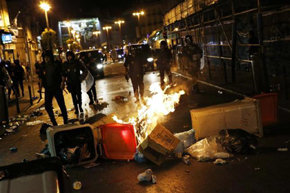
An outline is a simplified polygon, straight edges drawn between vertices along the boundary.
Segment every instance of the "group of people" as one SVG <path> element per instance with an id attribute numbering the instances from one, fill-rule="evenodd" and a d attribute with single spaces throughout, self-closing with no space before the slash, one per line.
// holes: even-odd
<path id="1" fill-rule="evenodd" d="M 145 63 L 147 62 L 142 53 L 141 49 L 134 49 L 128 50 L 127 48 L 126 52 L 124 65 L 127 73 L 132 82 L 134 93 L 136 99 L 136 103 L 139 103 L 140 99 L 144 104 L 144 85 L 143 78 L 145 73 L 144 68 Z M 193 91 L 199 92 L 197 84 L 197 80 L 199 75 L 201 62 L 200 63 L 203 53 L 203 52 L 199 45 L 194 43 L 191 36 L 187 35 L 185 38 L 185 45 L 182 50 L 181 61 L 186 68 L 186 71 L 191 75 L 193 84 Z M 172 84 L 172 80 L 171 65 L 174 59 L 172 51 L 168 47 L 167 41 L 164 40 L 160 42 L 160 51 L 156 57 L 156 62 L 157 66 L 160 76 L 160 84 L 162 89 L 166 88 L 165 87 L 165 75 L 169 76 L 168 77 L 168 85 Z"/>
<path id="2" fill-rule="evenodd" d="M 24 66 L 20 64 L 19 60 L 14 60 L 14 62 L 6 61 L 2 60 L 0 64 L 1 81 L 1 85 L 7 87 L 8 91 L 8 99 L 10 100 L 11 95 L 12 91 L 16 98 L 21 96 L 24 97 L 25 93 L 24 94 L 24 89 L 23 82 L 26 78 L 26 73 L 29 73 L 29 68 Z"/>
<path id="3" fill-rule="evenodd" d="M 64 125 L 68 123 L 68 118 L 67 111 L 63 94 L 63 90 L 66 88 L 71 94 L 76 116 L 77 115 L 83 115 L 82 100 L 81 83 L 87 76 L 90 72 L 92 75 L 91 63 L 93 60 L 92 58 L 88 58 L 84 55 L 80 55 L 80 59 L 76 59 L 74 53 L 70 51 L 66 53 L 67 61 L 62 63 L 58 60 L 55 60 L 52 51 L 47 51 L 43 53 L 43 63 L 36 63 L 36 71 L 39 77 L 40 83 L 40 91 L 43 86 L 45 89 L 45 108 L 48 114 L 53 125 L 57 125 L 53 110 L 52 102 L 53 98 L 55 98 L 59 106 L 62 113 Z M 88 94 L 90 98 L 90 105 L 98 103 L 95 85 L 94 82 L 92 86 L 88 91 L 87 95 Z"/>

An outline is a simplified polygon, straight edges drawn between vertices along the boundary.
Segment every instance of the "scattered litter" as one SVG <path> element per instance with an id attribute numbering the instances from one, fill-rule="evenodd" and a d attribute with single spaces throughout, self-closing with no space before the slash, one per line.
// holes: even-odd
<path id="1" fill-rule="evenodd" d="M 79 181 L 75 181 L 73 184 L 73 189 L 76 190 L 80 190 L 82 187 L 82 183 Z"/>
<path id="2" fill-rule="evenodd" d="M 223 165 L 227 163 L 228 162 L 222 159 L 219 158 L 215 160 L 214 163 L 216 165 Z"/>
<path id="3" fill-rule="evenodd" d="M 49 156 L 43 153 L 36 153 L 34 154 L 38 157 L 37 158 L 41 159 L 49 157 Z"/>
<path id="4" fill-rule="evenodd" d="M 253 169 L 256 171 L 260 171 L 261 169 L 262 168 L 257 168 L 259 167 Z"/>
<path id="5" fill-rule="evenodd" d="M 40 120 L 36 120 L 36 121 L 27 122 L 26 125 L 28 126 L 32 126 L 44 123 L 44 122 Z"/>
<path id="6" fill-rule="evenodd" d="M 10 128 L 9 128 L 5 130 L 7 131 L 5 132 L 10 133 L 15 132 L 14 129 Z"/>
<path id="7" fill-rule="evenodd" d="M 145 157 L 144 158 L 144 154 L 143 154 L 137 150 L 134 156 L 134 160 L 138 163 L 143 163 L 147 161 Z"/>
<path id="8" fill-rule="evenodd" d="M 256 149 L 257 141 L 256 136 L 253 135 L 241 129 L 225 129 L 227 130 L 222 130 L 219 132 L 221 144 L 228 152 L 233 153 L 243 153 L 241 154 L 249 153 Z"/>
<path id="9" fill-rule="evenodd" d="M 277 148 L 277 151 L 283 152 L 287 152 L 288 150 L 288 148 Z"/>
<path id="10" fill-rule="evenodd" d="M 10 152 L 17 152 L 17 148 L 16 147 L 13 147 L 9 148 Z"/>
<path id="11" fill-rule="evenodd" d="M 190 156 L 189 155 L 185 155 L 185 157 L 184 155 L 182 159 L 183 161 L 186 165 L 190 165 L 191 164 L 190 160 Z"/>
<path id="12" fill-rule="evenodd" d="M 222 147 L 220 143 L 217 142 L 217 137 L 210 137 L 199 141 L 188 148 L 185 151 L 195 158 L 199 161 L 208 161 L 220 158 L 222 158 L 222 159 L 231 157 L 231 155 L 225 151 Z"/>
<path id="13" fill-rule="evenodd" d="M 96 163 L 92 162 L 94 163 L 89 163 L 89 164 L 82 166 L 87 169 L 99 166 L 100 164 L 101 163 Z"/>
<path id="14" fill-rule="evenodd" d="M 174 134 L 174 136 L 180 140 L 180 143 L 179 143 L 174 151 L 176 153 L 183 153 L 184 149 L 185 149 L 189 147 L 193 144 L 195 143 L 195 139 L 194 134 L 195 136 L 195 132 L 192 128 L 191 130 L 184 132 Z"/>
<path id="15" fill-rule="evenodd" d="M 138 181 L 141 182 L 152 182 L 154 184 L 156 183 L 157 179 L 155 175 L 153 175 L 153 173 L 151 169 L 148 169 L 142 173 L 140 173 L 137 177 Z"/>

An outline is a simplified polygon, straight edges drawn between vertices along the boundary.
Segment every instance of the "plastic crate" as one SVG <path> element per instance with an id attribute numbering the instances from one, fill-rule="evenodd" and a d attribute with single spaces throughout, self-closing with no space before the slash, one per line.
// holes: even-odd
<path id="1" fill-rule="evenodd" d="M 123 160 L 132 160 L 136 151 L 136 145 L 137 147 L 135 134 L 133 126 L 129 124 L 123 124 L 113 123 L 111 124 L 107 124 L 103 125 L 100 127 L 102 136 L 102 142 L 106 158 L 110 159 Z"/>
<path id="2" fill-rule="evenodd" d="M 92 129 L 91 125 L 88 124 L 84 125 L 75 125 L 70 124 L 66 125 L 53 127 L 47 129 L 47 133 L 48 145 L 51 156 L 55 156 L 60 158 L 63 163 L 68 166 L 73 166 L 82 165 L 93 162 L 98 158 L 97 147 L 96 135 L 96 131 Z M 72 155 L 64 151 L 67 150 L 73 151 L 76 147 L 79 152 L 74 153 L 72 158 L 69 158 L 68 155 Z M 67 157 L 63 156 L 67 154 Z"/>
<path id="3" fill-rule="evenodd" d="M 262 94 L 254 96 L 255 99 L 259 100 L 260 104 L 262 121 L 263 126 L 267 126 L 276 123 L 278 119 L 277 117 L 278 111 L 278 94 L 276 93 L 264 93 L 266 94 Z"/>

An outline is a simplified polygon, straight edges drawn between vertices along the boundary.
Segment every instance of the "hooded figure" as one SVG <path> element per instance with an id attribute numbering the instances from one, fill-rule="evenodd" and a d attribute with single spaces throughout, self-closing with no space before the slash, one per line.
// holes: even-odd
<path id="1" fill-rule="evenodd" d="M 57 123 L 54 115 L 52 103 L 52 99 L 55 97 L 60 108 L 63 116 L 64 124 L 68 124 L 68 117 L 63 95 L 63 91 L 65 78 L 62 69 L 61 63 L 54 61 L 53 53 L 51 51 L 47 51 L 43 53 L 43 63 L 41 64 L 41 68 L 39 71 L 39 76 L 41 83 L 41 87 L 42 85 L 45 89 L 45 108 L 50 118 L 53 125 L 57 125 Z"/>
<path id="2" fill-rule="evenodd" d="M 75 56 L 73 52 L 69 51 L 66 55 L 68 61 L 64 63 L 64 70 L 67 84 L 67 88 L 68 90 L 71 94 L 75 110 L 75 114 L 79 115 L 79 113 L 83 113 L 82 104 L 81 82 L 85 79 L 87 73 L 87 69 L 86 68 L 82 63 L 75 59 Z"/>

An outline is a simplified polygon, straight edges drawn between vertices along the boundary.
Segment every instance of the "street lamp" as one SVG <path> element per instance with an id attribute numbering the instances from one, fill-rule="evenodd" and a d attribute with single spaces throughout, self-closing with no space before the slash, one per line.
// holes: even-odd
<path id="1" fill-rule="evenodd" d="M 122 45 L 122 41 L 123 43 L 122 38 L 122 29 L 121 25 L 125 23 L 125 21 L 123 20 L 119 20 L 115 21 L 116 22 L 114 23 L 119 25 L 120 33 L 121 47 Z"/>
<path id="2" fill-rule="evenodd" d="M 142 36 L 141 32 L 140 19 L 141 16 L 145 15 L 145 12 L 141 10 L 142 11 L 137 12 L 133 12 L 133 14 L 132 15 L 137 17 L 138 19 L 138 24 L 139 32 L 140 38 Z"/>
<path id="3" fill-rule="evenodd" d="M 110 47 L 109 42 L 109 30 L 113 29 L 112 28 L 111 26 L 104 26 L 102 29 L 106 31 L 106 33 L 107 45 L 108 51 Z"/>
<path id="4" fill-rule="evenodd" d="M 101 46 L 100 37 L 101 31 L 95 31 L 94 30 L 93 35 L 96 35 L 98 39 L 98 43 L 100 47 Z"/>
<path id="5" fill-rule="evenodd" d="M 44 2 L 41 2 L 39 6 L 41 6 L 39 7 L 45 11 L 45 16 L 47 28 L 49 28 L 48 14 L 47 13 L 50 9 L 51 7 L 48 3 L 43 1 Z"/>

